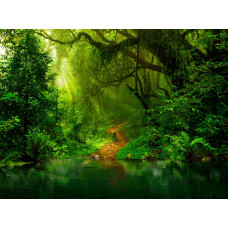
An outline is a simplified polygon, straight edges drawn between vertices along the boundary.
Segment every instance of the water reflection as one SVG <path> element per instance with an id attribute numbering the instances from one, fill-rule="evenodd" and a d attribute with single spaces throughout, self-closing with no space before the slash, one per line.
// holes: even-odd
<path id="1" fill-rule="evenodd" d="M 44 163 L 29 165 L 21 167 L 8 167 L 0 168 L 0 198 L 228 198 L 228 163 L 192 163 L 165 161 L 142 161 L 94 160 L 90 159 L 86 160 L 66 159 L 68 160 L 49 160 Z"/>

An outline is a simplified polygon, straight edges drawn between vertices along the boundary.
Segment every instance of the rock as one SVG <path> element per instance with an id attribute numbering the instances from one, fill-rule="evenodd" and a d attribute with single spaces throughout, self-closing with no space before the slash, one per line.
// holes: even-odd
<path id="1" fill-rule="evenodd" d="M 100 157 L 99 155 L 93 155 L 92 158 L 97 159 L 101 158 Z"/>

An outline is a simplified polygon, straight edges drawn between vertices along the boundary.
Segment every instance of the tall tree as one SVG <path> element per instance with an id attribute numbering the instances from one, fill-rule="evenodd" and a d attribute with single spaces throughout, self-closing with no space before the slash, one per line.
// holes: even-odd
<path id="1" fill-rule="evenodd" d="M 53 92 L 48 84 L 53 77 L 53 75 L 48 74 L 50 64 L 52 61 L 48 53 L 42 50 L 39 41 L 34 32 L 34 30 L 21 30 L 17 32 L 17 36 L 12 36 L 12 42 L 8 42 L 6 46 L 6 55 L 3 60 L 1 66 L 1 71 L 2 75 L 0 83 L 1 83 L 0 92 L 2 105 L 1 114 L 5 119 L 9 119 L 15 116 L 18 116 L 22 124 L 20 133 L 22 136 L 23 146 L 23 150 L 26 151 L 26 136 L 30 127 L 33 127 L 44 124 L 47 115 L 47 111 L 53 110 L 55 105 L 53 100 L 49 99 L 48 93 Z"/>

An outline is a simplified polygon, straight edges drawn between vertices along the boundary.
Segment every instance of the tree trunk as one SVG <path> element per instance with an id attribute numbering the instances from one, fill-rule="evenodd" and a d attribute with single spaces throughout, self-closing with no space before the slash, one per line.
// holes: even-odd
<path id="1" fill-rule="evenodd" d="M 144 98 L 140 96 L 139 92 L 134 90 L 132 87 L 127 84 L 126 85 L 131 92 L 135 94 L 135 95 L 138 99 L 142 105 L 145 110 L 148 110 L 149 109 L 149 105 L 148 104 Z"/>

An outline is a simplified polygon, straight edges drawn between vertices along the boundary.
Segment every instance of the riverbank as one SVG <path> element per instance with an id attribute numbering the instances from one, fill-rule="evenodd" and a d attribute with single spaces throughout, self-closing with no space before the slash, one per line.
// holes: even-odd
<path id="1" fill-rule="evenodd" d="M 147 139 L 151 140 L 148 136 L 148 134 L 143 137 L 139 135 L 137 128 L 133 129 L 132 130 L 132 126 L 124 122 L 116 125 L 108 125 L 102 128 L 104 133 L 102 138 L 94 142 L 91 148 L 84 148 L 80 150 L 76 151 L 71 151 L 67 154 L 59 154 L 58 157 L 52 157 L 55 159 L 68 159 L 81 157 L 86 160 L 87 156 L 97 159 L 104 159 L 133 160 L 152 160 L 156 161 L 163 160 L 171 160 L 176 161 L 180 160 L 200 162 L 221 161 L 227 161 L 228 157 L 224 155 L 222 156 L 218 156 L 214 155 L 211 151 L 199 150 L 194 150 L 196 151 L 189 150 L 189 152 L 185 153 L 179 150 L 177 153 L 182 154 L 182 157 L 169 157 L 161 156 L 163 152 L 159 149 L 151 149 L 150 144 L 152 143 Z M 11 166 L 22 166 L 26 164 L 30 164 L 33 162 L 17 161 L 8 159 L 6 162 L 3 158 L 4 163 L 0 161 L 0 167 Z M 170 149 L 170 154 L 172 152 Z M 46 159 L 42 160 L 45 161 Z"/>

